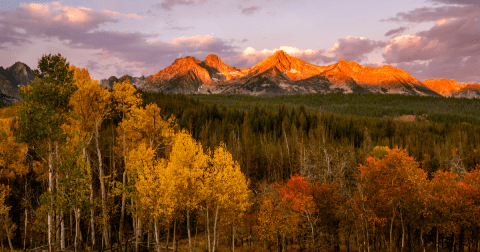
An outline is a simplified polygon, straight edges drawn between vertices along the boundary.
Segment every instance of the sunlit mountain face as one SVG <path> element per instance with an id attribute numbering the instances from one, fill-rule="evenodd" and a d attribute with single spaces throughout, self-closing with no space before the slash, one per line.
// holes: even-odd
<path id="1" fill-rule="evenodd" d="M 418 95 L 430 95 L 437 96 L 439 95 L 421 82 L 403 70 L 391 66 L 375 67 L 362 66 L 355 62 L 348 62 L 343 60 L 327 66 L 318 66 L 289 55 L 285 51 L 280 50 L 250 68 L 239 69 L 224 64 L 220 58 L 215 55 L 208 55 L 204 61 L 191 57 L 180 58 L 174 61 L 170 66 L 147 78 L 142 88 L 149 91 L 163 91 L 169 93 L 217 93 L 236 94 L 265 95 L 342 92 L 347 93 L 357 92 L 368 93 L 388 93 Z"/>

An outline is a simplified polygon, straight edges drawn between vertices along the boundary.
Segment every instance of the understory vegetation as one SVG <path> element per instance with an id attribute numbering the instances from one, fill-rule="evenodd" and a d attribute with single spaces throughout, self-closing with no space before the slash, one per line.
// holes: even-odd
<path id="1" fill-rule="evenodd" d="M 115 83 L 112 90 L 104 89 L 89 77 L 88 70 L 71 67 L 61 55 L 44 55 L 39 61 L 36 81 L 20 90 L 24 100 L 0 110 L 0 246 L 11 250 L 140 251 L 390 251 L 480 251 L 480 126 L 477 100 L 444 98 L 358 94 L 340 94 L 272 97 L 268 98 L 224 95 L 172 95 L 139 91 L 127 82 Z M 401 115 L 415 115 L 415 121 L 397 120 Z"/>

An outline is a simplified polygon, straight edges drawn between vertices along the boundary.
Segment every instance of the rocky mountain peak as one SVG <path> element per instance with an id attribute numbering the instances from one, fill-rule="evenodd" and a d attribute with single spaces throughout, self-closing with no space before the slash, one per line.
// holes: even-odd
<path id="1" fill-rule="evenodd" d="M 208 64 L 215 65 L 219 65 L 224 64 L 218 56 L 213 54 L 209 54 L 205 59 L 204 62 Z"/>
<path id="2" fill-rule="evenodd" d="M 444 79 L 430 79 L 423 81 L 423 84 L 438 93 L 445 96 L 448 96 L 458 91 L 462 88 L 462 84 L 459 83 L 452 79 L 450 80 Z"/>
<path id="3" fill-rule="evenodd" d="M 321 73 L 323 68 L 306 62 L 295 57 L 289 55 L 285 52 L 283 50 L 279 50 L 254 66 L 250 70 L 249 74 L 257 74 L 265 72 L 275 67 L 284 74 L 285 74 L 292 80 L 296 80 L 308 78 Z"/>

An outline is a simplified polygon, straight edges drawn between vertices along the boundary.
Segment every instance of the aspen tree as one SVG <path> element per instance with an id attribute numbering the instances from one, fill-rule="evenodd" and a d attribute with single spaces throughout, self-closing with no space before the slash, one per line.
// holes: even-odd
<path id="1" fill-rule="evenodd" d="M 187 230 L 189 245 L 189 252 L 193 251 L 191 235 L 190 219 L 192 211 L 198 208 L 202 198 L 204 183 L 204 174 L 210 160 L 209 156 L 205 154 L 200 143 L 197 143 L 186 131 L 182 131 L 176 134 L 170 157 L 170 161 L 167 169 L 174 169 L 175 190 L 177 193 L 177 197 L 179 208 L 185 210 L 186 214 Z"/>
<path id="2" fill-rule="evenodd" d="M 137 107 L 141 104 L 141 99 L 139 95 L 134 93 L 136 92 L 134 87 L 130 84 L 128 78 L 126 81 L 119 83 L 114 83 L 112 95 L 113 95 L 113 100 L 116 108 L 121 114 L 122 122 L 132 109 Z M 125 212 L 125 208 L 126 196 L 124 192 L 126 187 L 127 177 L 125 168 L 122 175 L 122 194 L 121 213 L 119 227 L 119 247 L 123 241 L 124 227 Z M 127 150 L 126 143 L 126 131 L 120 124 L 117 128 L 118 135 L 121 140 L 116 142 L 122 145 L 120 148 L 122 153 L 124 164 L 126 163 L 126 154 Z"/>
<path id="3" fill-rule="evenodd" d="M 28 171 L 27 167 L 25 166 L 27 145 L 23 143 L 16 143 L 12 131 L 10 130 L 14 122 L 14 118 L 0 118 L 0 181 L 7 181 L 7 184 L 0 184 L 0 222 L 4 224 L 1 228 L 5 230 L 10 248 L 11 252 L 13 249 L 12 243 L 13 233 L 16 228 L 16 224 L 12 222 L 9 212 L 11 207 L 7 205 L 5 201 L 7 196 L 9 196 L 11 190 L 8 181 L 13 181 L 17 178 L 25 175 Z"/>
<path id="4" fill-rule="evenodd" d="M 101 87 L 98 83 L 98 81 L 91 80 L 87 69 L 76 69 L 72 67 L 74 69 L 75 83 L 79 89 L 72 95 L 71 102 L 75 113 L 79 115 L 82 131 L 88 135 L 89 139 L 84 148 L 94 139 L 98 162 L 98 170 L 100 185 L 102 208 L 102 234 L 105 246 L 109 247 L 109 225 L 107 209 L 107 197 L 105 181 L 105 170 L 103 166 L 103 159 L 102 152 L 100 148 L 100 131 L 102 123 L 106 117 L 111 113 L 111 95 L 109 91 Z M 88 155 L 85 148 L 83 151 L 85 156 Z M 91 218 L 94 219 L 93 212 L 91 213 Z M 92 241 L 94 241 L 93 234 L 92 235 Z M 92 230 L 94 230 L 94 226 L 92 225 Z"/>
<path id="5" fill-rule="evenodd" d="M 244 212 L 250 204 L 249 197 L 248 183 L 245 175 L 241 172 L 239 164 L 233 160 L 231 153 L 228 152 L 224 143 L 222 143 L 214 151 L 212 159 L 212 166 L 208 168 L 205 177 L 204 196 L 206 204 L 205 208 L 207 219 L 207 242 L 208 251 L 214 252 L 218 244 L 218 239 L 217 224 L 222 214 L 226 216 L 230 217 L 232 228 L 233 240 L 235 239 L 234 232 L 235 228 L 234 224 L 242 212 Z M 210 208 L 213 212 L 213 240 L 211 243 L 209 220 L 209 215 Z M 232 243 L 232 250 L 234 250 L 234 243 Z"/>
<path id="6" fill-rule="evenodd" d="M 71 108 L 69 104 L 70 97 L 77 88 L 74 84 L 74 76 L 73 71 L 69 69 L 69 63 L 60 54 L 56 55 L 42 55 L 38 62 L 38 69 L 34 71 L 36 78 L 32 83 L 19 89 L 19 94 L 25 97 L 18 108 L 18 112 L 20 129 L 17 136 L 19 140 L 28 144 L 41 154 L 42 149 L 46 149 L 46 161 L 49 167 L 48 192 L 50 195 L 50 208 L 48 214 L 48 239 L 49 251 L 52 251 L 52 237 L 54 229 L 55 212 L 54 211 L 54 196 L 55 192 L 54 183 L 54 178 L 57 177 L 57 168 L 54 159 L 54 148 L 63 137 L 63 133 L 60 125 L 66 121 L 67 114 Z"/>
<path id="7" fill-rule="evenodd" d="M 127 171 L 131 174 L 136 174 L 132 177 L 135 187 L 137 200 L 143 211 L 143 215 L 148 215 L 154 217 L 155 237 L 157 245 L 157 251 L 160 251 L 160 239 L 158 235 L 158 220 L 162 217 L 166 223 L 172 218 L 174 210 L 176 206 L 176 200 L 174 191 L 175 187 L 175 181 L 173 178 L 173 170 L 169 167 L 164 159 L 157 160 L 155 157 L 155 151 L 142 142 L 138 147 L 131 151 L 127 155 Z"/>

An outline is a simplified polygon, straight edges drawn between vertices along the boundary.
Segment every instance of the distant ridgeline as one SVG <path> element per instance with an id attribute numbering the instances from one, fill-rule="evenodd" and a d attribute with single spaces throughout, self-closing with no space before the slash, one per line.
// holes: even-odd
<path id="1" fill-rule="evenodd" d="M 327 66 L 317 66 L 291 56 L 280 50 L 250 68 L 242 68 L 232 67 L 224 63 L 218 56 L 211 54 L 202 61 L 190 56 L 177 59 L 168 67 L 150 76 L 133 77 L 129 75 L 124 75 L 119 78 L 115 76 L 98 81 L 103 88 L 112 88 L 114 83 L 128 80 L 132 85 L 145 91 L 155 92 L 191 94 L 240 94 L 254 96 L 276 96 L 301 94 L 360 93 L 389 94 L 400 94 L 412 96 L 424 96 L 466 98 L 480 98 L 480 84 L 460 84 L 453 80 L 439 79 L 431 79 L 422 82 L 403 70 L 386 65 L 381 67 L 362 66 L 355 62 L 348 62 L 343 60 Z M 9 96 L 0 99 L 4 103 L 10 104 L 21 99 L 17 92 L 19 86 L 26 85 L 34 79 L 33 72 L 27 65 L 18 62 L 6 69 L 0 67 L 0 93 Z M 382 114 L 376 109 L 367 113 Z M 352 109 L 344 107 L 343 111 Z"/>

